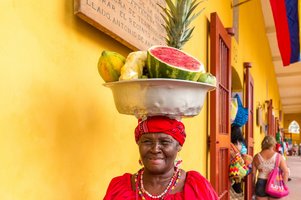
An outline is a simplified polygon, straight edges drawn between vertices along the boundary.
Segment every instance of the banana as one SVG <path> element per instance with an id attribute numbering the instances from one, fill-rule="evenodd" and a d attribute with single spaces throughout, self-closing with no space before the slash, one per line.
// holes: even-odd
<path id="1" fill-rule="evenodd" d="M 121 70 L 121 74 L 119 78 L 119 80 L 129 80 L 142 78 L 143 72 L 143 67 L 145 66 L 147 57 L 147 52 L 145 51 L 134 51 L 136 52 L 131 52 L 127 57 L 125 63 L 122 67 Z"/>

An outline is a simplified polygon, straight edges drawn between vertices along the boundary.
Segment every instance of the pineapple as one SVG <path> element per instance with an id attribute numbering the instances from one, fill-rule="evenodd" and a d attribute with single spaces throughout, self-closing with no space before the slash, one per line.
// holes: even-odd
<path id="1" fill-rule="evenodd" d="M 165 0 L 167 6 L 166 8 L 159 4 L 157 5 L 163 10 L 164 14 L 160 13 L 162 17 L 166 24 L 162 24 L 167 34 L 166 39 L 167 45 L 176 48 L 181 49 L 184 44 L 190 39 L 194 28 L 189 28 L 190 23 L 198 16 L 199 16 L 204 9 L 203 9 L 197 13 L 192 15 L 193 12 L 200 3 L 204 1 L 204 0 L 197 3 L 197 0 L 176 0 L 174 5 L 173 0 Z"/>

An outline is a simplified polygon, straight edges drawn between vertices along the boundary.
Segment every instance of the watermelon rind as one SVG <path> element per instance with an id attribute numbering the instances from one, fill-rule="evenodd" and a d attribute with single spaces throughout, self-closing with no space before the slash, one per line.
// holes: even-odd
<path id="1" fill-rule="evenodd" d="M 205 73 L 204 66 L 202 63 L 192 56 L 178 49 L 172 47 L 164 46 L 154 46 L 150 48 L 149 48 L 147 52 L 147 66 L 150 79 L 151 78 L 164 78 L 179 79 L 184 80 L 197 81 L 201 75 L 201 74 Z M 185 54 L 191 58 L 199 62 L 199 69 L 197 70 L 191 70 L 185 69 L 180 66 L 175 66 L 167 63 L 154 56 L 151 52 L 152 49 L 157 48 L 161 48 L 161 47 L 165 48 L 169 48 L 173 50 L 179 51 Z"/>

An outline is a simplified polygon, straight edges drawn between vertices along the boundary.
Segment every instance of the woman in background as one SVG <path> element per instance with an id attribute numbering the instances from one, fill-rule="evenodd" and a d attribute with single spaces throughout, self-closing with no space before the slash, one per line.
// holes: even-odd
<path id="1" fill-rule="evenodd" d="M 242 181 L 246 175 L 247 176 L 251 171 L 252 163 L 252 158 L 251 156 L 247 154 L 247 149 L 245 144 L 245 140 L 242 132 L 241 127 L 236 126 L 232 126 L 231 129 L 231 135 L 230 156 L 230 171 L 229 173 L 231 185 L 230 194 L 230 199 L 237 200 L 243 200 L 244 196 L 242 186 Z M 240 163 L 241 166 L 245 166 L 243 170 L 239 170 L 239 175 L 235 176 L 233 176 L 231 167 L 231 163 L 235 163 L 236 162 Z"/>
<path id="2" fill-rule="evenodd" d="M 253 160 L 253 184 L 255 187 L 255 191 L 256 199 L 259 200 L 267 200 L 276 199 L 272 197 L 265 193 L 265 189 L 269 173 L 274 169 L 276 160 L 276 156 L 280 154 L 276 152 L 275 153 L 276 139 L 271 136 L 265 136 L 261 144 L 261 149 L 262 149 L 260 153 L 256 154 Z M 282 156 L 279 156 L 280 161 L 279 168 L 282 170 L 283 174 L 283 179 L 286 184 L 288 180 L 288 169 L 286 165 L 286 163 Z M 257 181 L 256 178 L 256 174 L 258 170 Z"/>

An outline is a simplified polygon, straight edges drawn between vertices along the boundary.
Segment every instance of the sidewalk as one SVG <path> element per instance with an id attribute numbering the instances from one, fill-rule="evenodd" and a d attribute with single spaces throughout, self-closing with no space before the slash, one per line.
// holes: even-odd
<path id="1" fill-rule="evenodd" d="M 301 198 L 301 157 L 299 156 L 288 156 L 287 163 L 287 164 L 290 169 L 290 175 L 291 181 L 288 182 L 288 186 L 290 191 L 290 194 L 285 198 L 282 199 L 289 200 L 300 200 Z"/>

